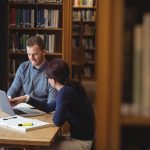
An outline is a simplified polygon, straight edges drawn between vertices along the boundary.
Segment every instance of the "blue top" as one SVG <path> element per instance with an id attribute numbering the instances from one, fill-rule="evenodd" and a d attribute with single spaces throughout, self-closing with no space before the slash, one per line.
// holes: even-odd
<path id="1" fill-rule="evenodd" d="M 13 98 L 20 95 L 20 93 L 24 92 L 23 93 L 23 95 L 28 95 L 33 98 L 40 101 L 47 101 L 49 102 L 54 100 L 56 96 L 57 92 L 54 88 L 52 88 L 48 81 L 46 77 L 45 70 L 48 63 L 47 61 L 38 69 L 33 66 L 30 61 L 25 61 L 27 62 L 23 62 L 19 67 L 17 71 L 13 82 L 10 88 L 8 89 L 7 94 L 7 95 L 12 97 Z"/>
<path id="2" fill-rule="evenodd" d="M 68 121 L 70 125 L 70 129 L 71 137 L 82 140 L 92 140 L 94 136 L 94 113 L 93 108 L 90 102 L 86 99 L 81 96 L 76 90 L 71 87 L 66 85 L 62 88 L 59 91 L 56 98 L 56 101 L 54 101 L 50 103 L 44 103 L 38 102 L 40 101 L 34 102 L 37 100 L 30 98 L 31 99 L 27 102 L 31 105 L 32 105 L 37 108 L 46 112 L 50 112 L 55 110 L 53 120 L 56 125 L 59 126 L 63 125 L 65 121 Z"/>

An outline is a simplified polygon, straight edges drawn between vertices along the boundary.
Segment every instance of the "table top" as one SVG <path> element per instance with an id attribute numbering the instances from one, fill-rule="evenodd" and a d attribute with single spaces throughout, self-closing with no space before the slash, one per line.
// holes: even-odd
<path id="1" fill-rule="evenodd" d="M 53 141 L 58 134 L 60 130 L 60 128 L 55 126 L 52 126 L 39 129 L 25 132 L 25 133 L 15 130 L 14 129 L 3 126 L 0 126 L 0 144 L 4 144 L 23 145 L 43 146 L 49 146 Z M 52 118 L 53 114 L 51 113 L 47 113 L 41 116 L 37 116 L 31 117 L 28 118 L 33 118 L 38 119 L 42 121 L 48 122 L 52 122 Z M 0 109 L 0 117 L 2 117 L 9 116 L 3 112 Z"/>

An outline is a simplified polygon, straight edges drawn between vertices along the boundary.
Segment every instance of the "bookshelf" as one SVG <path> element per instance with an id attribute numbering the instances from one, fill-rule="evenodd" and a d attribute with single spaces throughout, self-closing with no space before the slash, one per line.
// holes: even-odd
<path id="1" fill-rule="evenodd" d="M 123 103 L 121 107 L 127 107 L 125 113 L 121 119 L 122 125 L 121 132 L 122 130 L 122 147 L 126 147 L 128 149 L 142 149 L 149 149 L 150 147 L 148 140 L 150 137 L 150 132 L 149 122 L 150 114 L 149 107 L 150 109 L 149 98 L 149 89 L 150 91 L 149 82 L 149 60 L 150 56 L 149 51 L 149 41 L 150 39 L 149 34 L 149 30 L 150 8 L 149 10 L 150 3 L 147 1 L 132 1 L 126 0 L 124 4 L 125 6 L 125 27 L 124 25 L 125 33 L 125 40 L 126 44 L 123 51 L 123 56 L 125 61 L 124 64 L 124 68 L 125 68 L 123 81 L 124 88 L 130 90 L 124 90 Z M 130 137 L 134 137 L 130 140 L 130 144 L 126 144 L 127 142 L 126 138 Z M 130 89 L 128 88 L 130 85 Z"/>
<path id="2" fill-rule="evenodd" d="M 144 115 L 140 113 L 133 114 L 133 111 L 131 111 L 131 105 L 133 101 L 133 72 L 135 68 L 133 67 L 134 55 L 135 54 L 133 50 L 134 44 L 134 37 L 133 32 L 136 24 L 141 24 L 143 19 L 145 12 L 150 12 L 149 8 L 150 4 L 148 1 L 132 0 L 134 1 L 126 0 L 116 0 L 112 2 L 111 0 L 102 0 L 100 4 L 98 1 L 98 7 L 97 12 L 98 14 L 97 21 L 100 26 L 97 26 L 97 38 L 99 41 L 96 45 L 98 50 L 97 55 L 97 83 L 96 108 L 96 114 L 98 114 L 97 123 L 97 138 L 96 143 L 97 149 L 112 150 L 144 150 L 142 149 L 148 150 L 150 147 L 149 141 L 150 135 L 150 115 Z M 128 103 L 129 108 L 126 107 L 125 110 L 126 114 L 122 114 L 120 111 L 123 103 Z M 131 35 L 127 34 L 127 29 Z M 144 42 L 147 37 L 143 37 Z M 128 82 L 124 79 L 128 79 Z M 126 45 L 128 41 L 128 46 Z M 130 17 L 130 19 L 126 17 Z M 124 51 L 128 49 L 128 51 Z"/>
<path id="3" fill-rule="evenodd" d="M 96 78 L 95 68 L 96 64 L 96 38 L 96 0 L 83 1 L 81 0 L 72 0 L 72 64 L 71 62 L 72 70 L 72 78 L 77 78 L 80 80 L 95 80 Z"/>
<path id="4" fill-rule="evenodd" d="M 16 71 L 18 67 L 23 61 L 28 60 L 28 58 L 26 52 L 26 42 L 30 36 L 37 35 L 41 36 L 44 39 L 45 43 L 46 56 L 48 60 L 50 60 L 54 58 L 61 58 L 67 61 L 68 63 L 68 58 L 66 50 L 67 51 L 68 51 L 66 41 L 64 40 L 67 36 L 66 28 L 65 26 L 69 19 L 67 7 L 69 6 L 69 1 L 57 0 L 21 0 L 23 1 L 17 0 L 9 0 L 8 3 L 8 44 L 9 42 L 8 51 L 8 56 L 9 60 L 8 64 L 8 87 L 9 87 L 12 81 Z"/>

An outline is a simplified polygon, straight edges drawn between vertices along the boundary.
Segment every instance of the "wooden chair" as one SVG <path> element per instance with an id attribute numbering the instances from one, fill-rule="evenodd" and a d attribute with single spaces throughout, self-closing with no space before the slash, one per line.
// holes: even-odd
<path id="1" fill-rule="evenodd" d="M 92 143 L 91 150 L 96 150 L 95 143 L 95 138 L 94 138 Z"/>

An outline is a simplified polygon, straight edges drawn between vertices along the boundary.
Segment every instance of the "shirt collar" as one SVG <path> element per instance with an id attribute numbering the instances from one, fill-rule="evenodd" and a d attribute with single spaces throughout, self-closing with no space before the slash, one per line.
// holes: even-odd
<path id="1" fill-rule="evenodd" d="M 46 59 L 44 59 L 42 63 L 40 65 L 36 66 L 33 66 L 37 69 L 39 69 L 46 61 Z"/>

